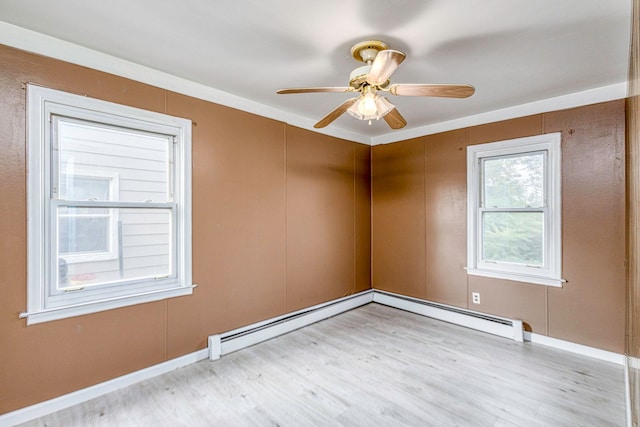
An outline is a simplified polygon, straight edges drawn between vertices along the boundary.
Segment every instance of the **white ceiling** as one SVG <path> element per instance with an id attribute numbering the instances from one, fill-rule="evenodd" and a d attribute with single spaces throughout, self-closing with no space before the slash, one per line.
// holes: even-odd
<path id="1" fill-rule="evenodd" d="M 405 129 L 392 132 L 382 120 L 371 125 L 345 114 L 329 126 L 325 132 L 363 141 L 394 139 L 393 133 L 405 135 L 442 123 L 548 99 L 625 83 L 627 75 L 630 33 L 631 0 L 330 0 L 246 0 L 222 1 L 200 0 L 113 0 L 106 2 L 95 0 L 0 0 L 0 42 L 124 75 L 135 69 L 140 80 L 166 87 L 173 76 L 184 85 L 195 83 L 186 93 L 213 88 L 215 96 L 202 95 L 239 108 L 246 101 L 246 109 L 308 128 L 352 94 L 340 93 L 276 95 L 279 88 L 317 86 L 347 86 L 349 71 L 361 65 L 348 54 L 353 43 L 376 38 L 407 54 L 407 58 L 392 77 L 392 83 L 461 83 L 474 85 L 477 93 L 468 99 L 454 99 L 388 96 L 409 123 Z M 69 46 L 82 46 L 74 51 Z"/>

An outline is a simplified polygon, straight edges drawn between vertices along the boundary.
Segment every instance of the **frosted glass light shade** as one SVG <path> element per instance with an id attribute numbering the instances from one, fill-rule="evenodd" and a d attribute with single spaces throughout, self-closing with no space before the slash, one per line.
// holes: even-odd
<path id="1" fill-rule="evenodd" d="M 360 120 L 370 120 L 382 118 L 395 107 L 385 98 L 376 94 L 374 95 L 375 111 L 365 104 L 366 105 L 360 105 L 366 103 L 370 100 L 365 98 L 371 94 L 364 95 L 355 103 L 346 110 L 351 116 Z"/>

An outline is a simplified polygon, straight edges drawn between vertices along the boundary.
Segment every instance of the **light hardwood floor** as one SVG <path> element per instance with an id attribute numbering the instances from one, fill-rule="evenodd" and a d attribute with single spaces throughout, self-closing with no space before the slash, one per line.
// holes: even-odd
<path id="1" fill-rule="evenodd" d="M 261 344 L 230 354 L 215 362 L 203 361 L 25 424 L 30 426 L 413 426 L 625 426 L 623 367 L 528 343 L 518 343 L 377 304 L 371 304 Z"/>

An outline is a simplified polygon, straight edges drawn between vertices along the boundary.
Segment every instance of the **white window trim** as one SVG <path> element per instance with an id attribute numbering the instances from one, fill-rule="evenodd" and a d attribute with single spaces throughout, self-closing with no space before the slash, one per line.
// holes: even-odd
<path id="1" fill-rule="evenodd" d="M 561 132 L 469 146 L 467 150 L 467 274 L 556 287 L 562 287 L 563 280 L 561 270 L 562 259 L 561 220 Z M 482 158 L 543 151 L 547 151 L 547 158 L 545 182 L 547 197 L 547 214 L 545 219 L 544 246 L 545 267 L 541 268 L 528 267 L 520 265 L 509 265 L 509 263 L 483 263 L 479 258 L 481 241 L 479 220 L 480 202 L 480 162 Z"/>
<path id="2" fill-rule="evenodd" d="M 191 229 L 191 120 L 179 118 L 29 84 L 27 88 L 27 153 L 28 272 L 27 283 L 27 311 L 20 314 L 20 318 L 26 318 L 28 325 L 116 308 L 190 294 L 195 286 L 192 282 Z M 59 115 L 169 135 L 174 135 L 174 202 L 177 206 L 174 219 L 175 257 L 175 276 L 141 283 L 133 292 L 120 292 L 121 287 L 112 293 L 101 291 L 97 292 L 95 301 L 79 298 L 76 292 L 69 292 L 69 304 L 53 306 L 50 301 L 50 280 L 47 276 L 53 271 L 49 251 L 50 216 L 51 142 L 51 129 L 49 122 L 52 115 Z"/>

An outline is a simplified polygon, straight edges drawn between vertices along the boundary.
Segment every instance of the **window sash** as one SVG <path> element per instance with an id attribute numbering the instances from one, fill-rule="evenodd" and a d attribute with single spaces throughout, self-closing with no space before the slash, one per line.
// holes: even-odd
<path id="1" fill-rule="evenodd" d="M 61 170 L 62 159 L 61 158 L 61 145 L 59 131 L 61 124 L 66 122 L 88 126 L 90 124 L 92 128 L 110 130 L 121 132 L 125 131 L 130 134 L 134 135 L 149 136 L 153 138 L 166 140 L 167 147 L 167 175 L 166 202 L 173 202 L 175 197 L 176 159 L 176 135 L 173 133 L 169 133 L 163 128 L 158 128 L 151 126 L 147 129 L 129 128 L 122 124 L 115 124 L 105 118 L 104 122 L 99 122 L 82 117 L 71 117 L 64 115 L 51 114 L 51 127 L 50 131 L 51 139 L 51 150 L 50 165 L 51 169 L 50 196 L 53 199 L 61 199 L 59 192 L 60 186 L 60 180 L 63 174 Z M 88 173 L 81 169 L 76 175 L 84 175 Z M 75 200 L 65 197 L 64 200 Z M 104 176 L 112 177 L 114 174 Z M 112 199 L 115 194 L 111 194 Z M 89 177 L 93 172 L 91 170 Z"/>
<path id="2" fill-rule="evenodd" d="M 58 236 L 58 224 L 56 212 L 60 207 L 92 207 L 113 209 L 126 208 L 146 209 L 152 211 L 164 210 L 169 211 L 171 219 L 170 228 L 169 263 L 167 267 L 168 273 L 159 277 L 150 275 L 131 279 L 124 279 L 101 283 L 95 285 L 83 287 L 79 286 L 77 290 L 88 291 L 84 297 L 72 299 L 96 299 L 99 295 L 122 292 L 128 287 L 133 293 L 137 287 L 144 286 L 145 281 L 152 280 L 161 286 L 161 279 L 168 281 L 175 281 L 178 276 L 178 259 L 175 244 L 178 238 L 177 233 L 178 226 L 176 213 L 177 209 L 177 203 L 152 203 L 105 201 L 77 201 L 51 200 L 49 212 L 49 235 Z M 55 296 L 63 294 L 70 289 L 59 289 L 58 279 L 59 281 L 58 262 L 60 255 L 58 251 L 58 242 L 57 238 L 51 238 L 48 250 L 49 255 L 48 260 L 49 293 L 50 301 L 49 306 L 57 305 Z M 115 247 L 115 253 L 116 259 L 121 248 Z M 56 298 L 61 300 L 64 298 Z"/>
<path id="3" fill-rule="evenodd" d="M 548 193 L 549 172 L 548 167 L 548 150 L 540 150 L 512 153 L 508 154 L 480 156 L 478 161 L 479 163 L 479 187 L 477 226 L 477 266 L 481 268 L 492 269 L 498 268 L 513 271 L 520 271 L 525 272 L 533 268 L 545 271 L 549 269 L 549 246 L 550 242 L 549 235 L 550 231 L 547 226 L 548 222 L 548 203 L 547 199 Z M 512 262 L 505 260 L 487 260 L 484 255 L 485 236 L 483 219 L 486 212 L 504 213 L 517 212 L 537 212 L 542 213 L 543 217 L 542 250 L 542 265 L 539 266 L 526 263 Z M 509 207 L 485 207 L 486 191 L 486 177 L 485 166 L 487 161 L 502 159 L 510 159 L 527 156 L 535 155 L 542 154 L 542 206 L 538 207 L 511 208 Z"/>
<path id="4" fill-rule="evenodd" d="M 549 184 L 548 161 L 549 153 L 547 149 L 541 150 L 504 154 L 481 156 L 478 158 L 479 172 L 479 185 L 480 185 L 478 197 L 479 208 L 487 208 L 485 200 L 487 199 L 486 192 L 486 173 L 485 169 L 486 161 L 515 158 L 539 154 L 543 154 L 542 175 L 543 182 L 542 187 L 542 204 L 539 206 L 530 206 L 533 208 L 547 207 L 548 205 Z M 505 209 L 519 209 L 503 206 L 499 206 L 496 208 Z"/>

